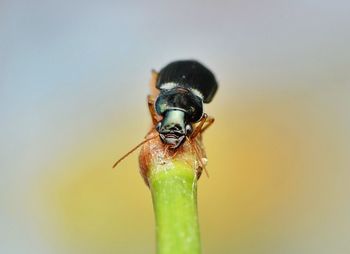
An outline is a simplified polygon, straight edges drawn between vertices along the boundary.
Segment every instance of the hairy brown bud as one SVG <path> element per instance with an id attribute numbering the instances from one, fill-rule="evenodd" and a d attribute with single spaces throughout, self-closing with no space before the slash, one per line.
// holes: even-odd
<path id="1" fill-rule="evenodd" d="M 146 137 L 146 139 L 151 139 L 143 145 L 140 152 L 139 159 L 140 172 L 146 184 L 149 185 L 148 179 L 151 174 L 158 170 L 158 165 L 162 165 L 161 170 L 167 169 L 171 170 L 174 161 L 184 161 L 190 165 L 195 171 L 198 180 L 201 175 L 202 171 L 205 166 L 207 160 L 204 149 L 202 144 L 201 135 L 199 135 L 194 139 L 187 138 L 185 142 L 179 147 L 175 149 L 171 149 L 168 145 L 163 143 L 159 137 L 159 133 L 155 130 L 152 130 Z M 164 165 L 169 165 L 169 167 L 164 167 Z"/>

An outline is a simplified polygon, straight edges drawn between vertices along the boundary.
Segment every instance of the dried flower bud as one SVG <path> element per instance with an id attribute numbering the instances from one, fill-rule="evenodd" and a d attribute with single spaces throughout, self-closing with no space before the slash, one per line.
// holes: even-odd
<path id="1" fill-rule="evenodd" d="M 174 161 L 184 161 L 190 165 L 194 169 L 198 180 L 201 175 L 203 168 L 206 164 L 207 160 L 201 138 L 201 135 L 198 135 L 194 140 L 189 138 L 179 147 L 175 149 L 172 149 L 161 141 L 156 130 L 152 130 L 146 137 L 146 139 L 153 137 L 157 137 L 150 140 L 143 145 L 140 152 L 139 159 L 140 172 L 146 184 L 149 185 L 149 181 L 148 180 L 151 174 L 155 173 L 158 170 L 170 170 L 174 167 L 172 165 Z M 169 167 L 164 166 L 169 164 Z"/>

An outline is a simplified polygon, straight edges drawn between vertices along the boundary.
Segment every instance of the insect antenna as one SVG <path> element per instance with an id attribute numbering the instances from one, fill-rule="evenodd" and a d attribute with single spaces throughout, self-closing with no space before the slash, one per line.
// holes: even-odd
<path id="1" fill-rule="evenodd" d="M 207 170 L 205 165 L 203 163 L 202 159 L 200 155 L 200 153 L 197 149 L 196 145 L 192 143 L 192 142 L 189 137 L 186 136 L 186 138 L 189 142 L 194 151 L 195 151 L 196 155 L 197 158 L 200 164 L 200 165 L 205 172 L 207 176 L 208 178 L 209 176 L 209 174 Z"/>
<path id="2" fill-rule="evenodd" d="M 144 140 L 133 148 L 118 160 L 116 161 L 112 167 L 113 168 L 115 168 L 118 164 L 132 153 L 141 146 L 151 140 L 158 137 L 158 135 L 154 135 L 156 136 L 153 136 Z"/>

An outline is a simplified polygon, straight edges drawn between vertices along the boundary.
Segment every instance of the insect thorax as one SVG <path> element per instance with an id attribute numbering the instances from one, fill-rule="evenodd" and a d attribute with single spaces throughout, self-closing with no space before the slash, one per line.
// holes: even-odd
<path id="1" fill-rule="evenodd" d="M 200 120 L 202 116 L 203 112 L 203 103 L 201 98 L 193 93 L 188 89 L 178 86 L 168 90 L 161 90 L 159 95 L 155 103 L 156 112 L 160 115 L 164 116 L 168 111 L 173 110 L 179 110 L 185 112 L 184 120 L 188 123 L 194 123 Z"/>

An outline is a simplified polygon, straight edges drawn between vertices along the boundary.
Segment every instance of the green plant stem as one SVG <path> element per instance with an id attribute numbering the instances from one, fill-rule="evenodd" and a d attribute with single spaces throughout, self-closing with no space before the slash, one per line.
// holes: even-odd
<path id="1" fill-rule="evenodd" d="M 199 228 L 197 210 L 197 179 L 195 171 L 188 163 L 180 160 L 174 160 L 163 165 L 155 165 L 151 166 L 150 174 L 148 178 L 153 201 L 156 222 L 157 254 L 197 254 L 201 253 Z"/>

